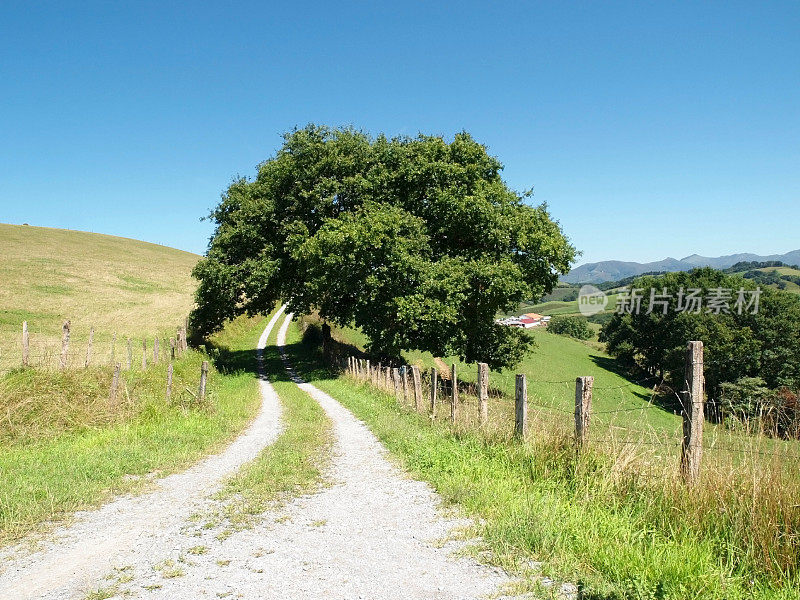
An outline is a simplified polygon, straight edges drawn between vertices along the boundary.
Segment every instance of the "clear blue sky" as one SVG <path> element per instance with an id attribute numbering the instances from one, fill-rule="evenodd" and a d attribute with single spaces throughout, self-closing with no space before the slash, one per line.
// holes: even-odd
<path id="1" fill-rule="evenodd" d="M 735 3 L 500 3 L 338 3 L 195 3 L 1 3 L 0 24 L 0 221 L 96 231 L 153 241 L 200 253 L 205 250 L 212 225 L 201 221 L 234 175 L 254 176 L 256 164 L 275 153 L 284 131 L 309 123 L 356 126 L 374 134 L 452 133 L 467 129 L 505 164 L 504 178 L 517 190 L 535 187 L 535 201 L 545 201 L 583 255 L 579 262 L 613 259 L 645 261 L 694 253 L 716 255 L 742 251 L 779 254 L 800 246 L 800 3 Z"/>

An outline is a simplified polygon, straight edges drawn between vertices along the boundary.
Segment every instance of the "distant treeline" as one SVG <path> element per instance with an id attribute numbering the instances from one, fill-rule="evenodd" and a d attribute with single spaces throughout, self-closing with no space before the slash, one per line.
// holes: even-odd
<path id="1" fill-rule="evenodd" d="M 800 270 L 800 266 L 796 265 L 790 265 L 781 261 L 764 261 L 760 262 L 756 261 L 741 261 L 722 271 L 726 273 L 736 273 L 744 271 L 774 267 L 787 267 Z"/>

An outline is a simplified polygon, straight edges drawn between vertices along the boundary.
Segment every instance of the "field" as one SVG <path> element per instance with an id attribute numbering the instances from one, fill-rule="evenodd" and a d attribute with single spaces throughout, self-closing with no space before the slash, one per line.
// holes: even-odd
<path id="1" fill-rule="evenodd" d="M 0 372 L 21 365 L 21 329 L 23 321 L 27 321 L 31 340 L 31 362 L 51 367 L 60 349 L 61 328 L 64 320 L 71 320 L 71 342 L 70 364 L 77 365 L 84 361 L 89 331 L 94 326 L 94 358 L 105 363 L 110 360 L 112 335 L 117 334 L 116 356 L 121 356 L 125 337 L 135 337 L 134 350 L 140 351 L 142 337 L 155 337 L 175 336 L 175 328 L 183 323 L 193 304 L 193 292 L 197 283 L 191 278 L 191 270 L 200 257 L 187 252 L 134 240 L 91 233 L 37 227 L 0 224 Z"/>
<path id="2" fill-rule="evenodd" d="M 764 268 L 754 269 L 766 274 L 776 271 L 780 276 L 787 275 L 796 277 L 800 277 L 800 270 L 789 267 L 768 267 Z M 800 294 L 800 285 L 792 281 L 784 281 L 783 282 L 785 286 L 784 291 Z M 769 287 L 778 287 L 774 284 Z"/>
<path id="3" fill-rule="evenodd" d="M 554 316 L 559 315 L 567 315 L 582 316 L 580 312 L 577 299 L 567 301 L 555 299 L 551 299 L 538 303 L 534 303 L 526 302 L 522 303 L 514 315 L 532 312 L 537 314 Z M 613 291 L 607 292 L 608 301 L 605 312 L 609 314 L 614 312 L 618 298 L 618 294 Z M 600 328 L 600 327 L 594 323 L 589 322 L 589 326 L 595 331 L 595 340 Z M 558 288 L 558 290 L 564 290 L 568 288 Z"/>

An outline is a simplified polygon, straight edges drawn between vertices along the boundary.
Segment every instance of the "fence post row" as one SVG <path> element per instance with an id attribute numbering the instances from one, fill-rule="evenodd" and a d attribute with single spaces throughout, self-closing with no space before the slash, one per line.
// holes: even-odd
<path id="1" fill-rule="evenodd" d="M 435 419 L 436 412 L 437 394 L 438 371 L 435 366 L 431 367 L 430 376 L 430 383 L 431 387 L 430 396 L 430 415 L 432 419 Z"/>
<path id="2" fill-rule="evenodd" d="M 488 422 L 488 392 L 489 374 L 488 363 L 478 363 L 478 380 L 479 414 L 480 425 L 486 425 Z"/>
<path id="3" fill-rule="evenodd" d="M 526 375 L 522 374 L 517 374 L 515 384 L 515 435 L 520 438 L 524 439 L 527 434 L 528 425 L 527 408 L 527 386 Z"/>
<path id="4" fill-rule="evenodd" d="M 29 367 L 29 335 L 27 321 L 23 321 L 22 328 L 22 367 Z"/>
<path id="5" fill-rule="evenodd" d="M 703 358 L 703 341 L 690 341 L 687 345 L 685 369 L 685 389 L 680 395 L 683 406 L 683 435 L 681 457 L 681 474 L 685 483 L 689 485 L 696 483 L 699 477 L 702 454 L 702 445 L 704 418 L 704 381 Z"/>
<path id="6" fill-rule="evenodd" d="M 67 366 L 68 358 L 68 349 L 70 337 L 70 321 L 66 320 L 62 327 L 62 347 L 60 361 L 60 367 L 63 371 Z"/>
<path id="7" fill-rule="evenodd" d="M 576 447 L 579 448 L 585 444 L 588 439 L 589 424 L 591 409 L 593 382 L 594 378 L 590 376 L 576 377 L 575 400 L 575 439 Z"/>

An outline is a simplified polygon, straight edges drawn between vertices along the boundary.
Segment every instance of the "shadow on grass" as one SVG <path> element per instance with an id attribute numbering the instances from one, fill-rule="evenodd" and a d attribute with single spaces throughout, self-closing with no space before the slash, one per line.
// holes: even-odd
<path id="1" fill-rule="evenodd" d="M 641 372 L 632 374 L 629 368 L 615 358 L 596 355 L 590 355 L 591 360 L 598 366 L 621 377 L 630 382 L 632 389 L 634 385 L 641 385 L 645 387 L 651 387 L 656 385 L 660 388 L 671 389 L 661 385 L 662 381 L 657 376 L 653 376 L 645 372 Z M 645 401 L 650 402 L 668 412 L 672 413 L 682 409 L 679 399 L 674 393 L 652 393 L 631 389 L 631 393 Z"/>
<path id="2" fill-rule="evenodd" d="M 284 346 L 284 350 L 289 361 L 296 370 L 306 379 L 323 380 L 336 378 L 337 374 L 325 367 L 321 348 L 309 342 L 301 341 Z M 259 377 L 258 358 L 258 353 L 257 349 L 247 350 L 230 350 L 226 348 L 209 345 L 207 347 L 215 367 L 220 373 L 229 374 L 249 373 L 256 377 Z M 292 381 L 291 376 L 287 371 L 282 360 L 280 350 L 273 344 L 263 349 L 262 354 L 264 376 L 271 382 Z"/>

